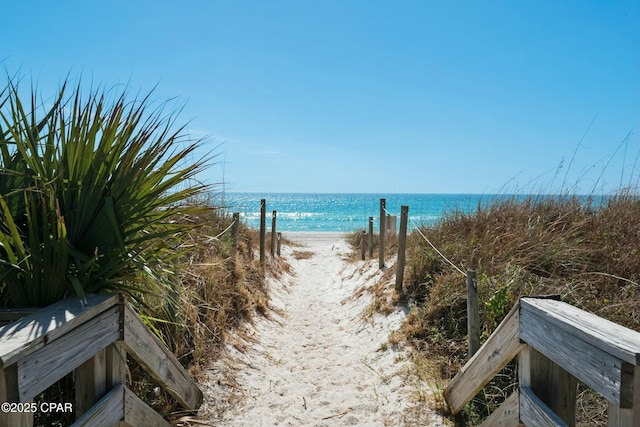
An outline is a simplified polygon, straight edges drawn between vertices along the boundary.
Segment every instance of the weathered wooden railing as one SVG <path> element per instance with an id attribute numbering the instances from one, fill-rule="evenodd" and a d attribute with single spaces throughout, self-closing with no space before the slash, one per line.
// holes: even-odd
<path id="1" fill-rule="evenodd" d="M 476 354 L 466 364 L 445 389 L 444 396 L 452 413 L 457 413 L 504 367 L 517 356 L 518 364 L 519 389 L 486 419 L 482 426 L 570 426 L 575 424 L 576 391 L 578 379 L 608 400 L 608 426 L 640 426 L 640 333 L 634 331 L 557 300 L 537 298 L 522 298 Z"/>
<path id="2" fill-rule="evenodd" d="M 147 426 L 170 426 L 168 422 L 129 390 L 126 386 L 126 355 L 134 359 L 178 402 L 187 410 L 197 410 L 202 400 L 202 393 L 180 364 L 159 339 L 150 332 L 127 302 L 119 295 L 89 295 L 83 307 L 77 297 L 68 299 L 28 315 L 0 328 L 0 404 L 4 404 L 0 416 L 0 426 L 29 426 L 33 424 L 33 411 L 72 410 L 77 418 L 74 426 Z M 59 406 L 47 406 L 57 402 L 33 403 L 34 398 L 70 372 L 75 372 L 75 402 L 58 402 Z"/>

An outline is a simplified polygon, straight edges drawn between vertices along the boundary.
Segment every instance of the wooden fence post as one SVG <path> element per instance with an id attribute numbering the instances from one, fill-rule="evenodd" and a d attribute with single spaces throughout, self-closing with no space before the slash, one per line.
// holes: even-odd
<path id="1" fill-rule="evenodd" d="M 361 243 L 361 260 L 365 260 L 366 256 L 366 231 L 364 230 L 362 230 Z"/>
<path id="2" fill-rule="evenodd" d="M 265 265 L 265 257 L 266 223 L 266 199 L 261 199 L 260 222 L 260 266 L 264 271 Z"/>
<path id="3" fill-rule="evenodd" d="M 235 259 L 238 251 L 239 235 L 240 222 L 239 215 L 241 215 L 237 212 L 233 214 L 233 223 L 231 231 L 232 239 L 232 252 L 231 257 L 235 265 Z"/>
<path id="4" fill-rule="evenodd" d="M 475 270 L 467 270 L 466 285 L 467 283 L 467 319 L 468 341 L 468 355 L 470 359 L 480 348 L 480 329 L 479 306 L 477 283 L 477 274 Z"/>
<path id="5" fill-rule="evenodd" d="M 384 256 L 385 229 L 385 218 L 386 214 L 385 210 L 386 204 L 386 199 L 380 199 L 380 223 L 379 246 L 379 268 L 382 269 L 385 263 Z"/>
<path id="6" fill-rule="evenodd" d="M 374 243 L 373 238 L 373 231 L 374 219 L 373 217 L 369 217 L 369 225 L 368 238 L 369 258 L 373 258 Z"/>
<path id="7" fill-rule="evenodd" d="M 272 257 L 275 257 L 276 251 L 277 242 L 276 227 L 276 223 L 277 211 L 273 209 L 272 214 L 272 218 L 271 239 L 271 253 Z"/>
<path id="8" fill-rule="evenodd" d="M 386 229 L 388 231 L 389 235 L 394 236 L 397 234 L 397 216 L 388 214 L 385 221 Z"/>
<path id="9" fill-rule="evenodd" d="M 277 235 L 277 255 L 280 256 L 281 254 L 282 232 L 278 232 Z"/>
<path id="10" fill-rule="evenodd" d="M 409 206 L 401 206 L 400 233 L 398 243 L 398 252 L 397 261 L 396 280 L 395 289 L 398 294 L 403 294 L 403 280 L 405 264 L 406 241 Z"/>

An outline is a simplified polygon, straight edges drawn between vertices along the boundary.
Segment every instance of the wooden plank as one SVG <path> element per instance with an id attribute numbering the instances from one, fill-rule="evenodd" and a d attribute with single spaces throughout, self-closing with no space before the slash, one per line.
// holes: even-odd
<path id="1" fill-rule="evenodd" d="M 77 297 L 67 299 L 40 310 L 8 325 L 0 327 L 0 367 L 8 366 L 32 352 L 55 340 L 62 335 L 109 308 L 118 303 L 120 299 L 119 295 L 108 294 L 98 295 L 90 293 L 87 297 L 87 303 L 83 307 Z"/>
<path id="2" fill-rule="evenodd" d="M 130 355 L 137 360 L 144 369 L 172 396 L 186 409 L 193 410 L 197 409 L 201 403 L 203 396 L 201 391 L 196 384 L 188 375 L 175 357 L 156 336 L 154 336 L 140 320 L 138 316 L 129 305 L 125 303 L 125 315 L 124 340 L 123 344 Z"/>
<path id="3" fill-rule="evenodd" d="M 126 350 L 121 343 L 124 338 L 125 301 L 125 300 L 122 296 L 119 308 L 119 323 L 120 341 L 113 343 L 106 348 L 106 379 L 107 389 L 111 389 L 119 384 L 126 384 L 127 374 L 128 370 L 127 363 L 127 355 Z"/>
<path id="4" fill-rule="evenodd" d="M 519 305 L 518 302 L 481 348 L 464 366 L 445 389 L 444 394 L 445 399 L 452 413 L 456 414 L 508 363 L 513 359 L 524 346 L 520 341 L 519 334 Z"/>
<path id="5" fill-rule="evenodd" d="M 518 357 L 518 375 L 520 387 L 529 387 L 542 402 L 546 404 L 561 419 L 570 426 L 574 426 L 576 419 L 577 379 L 530 346 L 526 346 L 520 353 Z"/>
<path id="6" fill-rule="evenodd" d="M 34 427 L 34 413 L 30 412 L 12 412 L 10 413 L 0 413 L 0 426 L 15 427 Z M 34 401 L 29 401 L 30 404 Z"/>
<path id="7" fill-rule="evenodd" d="M 623 409 L 611 402 L 608 402 L 607 419 L 607 427 L 634 427 L 638 425 L 637 423 L 633 423 L 632 413 L 632 409 Z"/>
<path id="8" fill-rule="evenodd" d="M 519 403 L 520 399 L 518 390 L 517 390 L 509 396 L 491 415 L 484 420 L 480 427 L 511 427 L 520 425 L 520 414 Z"/>
<path id="9" fill-rule="evenodd" d="M 543 402 L 536 395 L 529 387 L 520 387 L 520 419 L 525 425 L 533 427 L 568 427 L 568 425 L 562 420 Z"/>
<path id="10" fill-rule="evenodd" d="M 140 399 L 132 392 L 129 389 L 125 388 L 124 403 L 124 422 L 134 426 L 172 427 L 161 415 L 156 412 Z"/>
<path id="11" fill-rule="evenodd" d="M 111 427 L 121 421 L 124 417 L 125 413 L 124 409 L 125 393 L 125 387 L 122 385 L 118 385 L 111 390 L 90 409 L 74 422 L 71 427 Z"/>
<path id="12" fill-rule="evenodd" d="M 106 348 L 98 351 L 95 355 L 75 369 L 75 404 L 74 408 L 77 419 L 83 414 L 93 407 L 95 403 L 105 395 L 107 390 L 106 365 Z"/>
<path id="13" fill-rule="evenodd" d="M 33 413 L 10 413 L 0 410 L 0 426 L 31 427 L 33 426 Z M 11 402 L 8 398 L 7 393 L 7 386 L 6 371 L 0 368 L 0 403 Z"/>
<path id="14" fill-rule="evenodd" d="M 92 357 L 97 352 L 120 338 L 119 321 L 119 315 L 120 307 L 115 306 L 102 313 L 41 348 L 31 353 L 17 362 L 17 390 L 8 390 L 9 399 L 15 399 L 23 402 L 32 398 Z"/>
<path id="15" fill-rule="evenodd" d="M 640 333 L 563 302 L 549 299 L 522 298 L 522 311 L 538 316 L 548 318 L 550 323 L 569 332 L 573 335 L 613 356 L 630 364 L 636 366 L 640 365 Z"/>
<path id="16" fill-rule="evenodd" d="M 36 308 L 4 308 L 0 310 L 0 327 L 18 320 L 28 315 L 32 315 L 34 313 L 39 310 Z"/>
<path id="17" fill-rule="evenodd" d="M 623 408 L 631 408 L 633 392 L 633 366 L 617 357 L 626 353 L 628 360 L 635 360 L 635 356 L 631 357 L 629 353 L 621 350 L 609 353 L 613 347 L 604 343 L 604 337 L 597 333 L 591 340 L 588 332 L 594 330 L 602 319 L 579 310 L 567 304 L 551 300 L 523 299 L 521 303 L 520 326 L 520 338 L 575 377 L 602 395 L 608 400 Z M 565 314 L 577 315 L 576 319 L 569 319 Z M 615 328 L 605 325 L 612 335 Z M 612 337 L 612 341 L 622 341 L 618 338 Z M 627 349 L 633 346 L 627 345 Z"/>
<path id="18" fill-rule="evenodd" d="M 635 427 L 640 426 L 640 367 L 636 366 L 634 370 L 634 400 L 631 408 L 624 409 L 619 407 L 613 403 L 609 401 L 608 414 L 608 427 Z"/>
<path id="19" fill-rule="evenodd" d="M 126 360 L 126 351 L 119 343 L 113 343 L 106 348 L 106 381 L 107 389 L 111 389 L 119 384 L 126 384 L 126 373 L 127 369 Z"/>
<path id="20" fill-rule="evenodd" d="M 640 425 L 640 367 L 635 365 L 634 372 L 634 395 L 633 399 L 632 412 L 630 415 L 632 421 L 632 425 L 636 426 Z"/>

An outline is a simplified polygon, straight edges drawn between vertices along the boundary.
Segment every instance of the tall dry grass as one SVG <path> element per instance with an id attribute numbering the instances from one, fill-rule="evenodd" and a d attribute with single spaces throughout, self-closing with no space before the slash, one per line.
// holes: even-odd
<path id="1" fill-rule="evenodd" d="M 368 245 L 369 239 L 368 233 L 363 236 L 362 230 L 358 230 L 347 234 L 346 239 L 351 248 L 351 252 L 348 257 L 353 260 L 360 259 L 361 250 L 361 246 L 364 242 L 366 248 L 367 258 L 369 251 Z M 385 236 L 385 254 L 391 256 L 397 252 L 398 244 L 398 234 L 391 234 L 387 233 Z M 373 232 L 373 247 L 374 255 L 378 253 L 380 238 L 379 233 Z"/>
<path id="2" fill-rule="evenodd" d="M 483 341 L 494 330 L 521 295 L 559 294 L 564 301 L 640 332 L 640 200 L 635 193 L 629 191 L 598 201 L 572 196 L 512 198 L 482 204 L 472 213 L 450 212 L 437 225 L 421 229 L 426 237 L 460 269 L 477 269 L 481 307 L 481 328 Z M 405 289 L 416 305 L 411 311 L 403 327 L 404 336 L 428 358 L 434 361 L 436 374 L 445 380 L 452 378 L 468 359 L 466 336 L 466 287 L 464 277 L 438 255 L 415 231 L 409 237 Z M 458 421 L 459 424 L 473 424 L 479 421 L 508 394 L 507 388 L 515 386 L 513 367 L 508 367 L 497 381 L 489 384 Z M 604 422 L 600 403 L 587 391 L 581 389 L 586 408 L 578 418 L 586 425 L 597 425 Z"/>

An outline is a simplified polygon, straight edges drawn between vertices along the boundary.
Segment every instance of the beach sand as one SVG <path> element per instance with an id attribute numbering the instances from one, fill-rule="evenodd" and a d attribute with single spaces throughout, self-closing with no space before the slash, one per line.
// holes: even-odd
<path id="1" fill-rule="evenodd" d="M 388 315 L 362 316 L 372 301 L 369 293 L 360 291 L 382 280 L 389 281 L 388 288 L 394 287 L 388 277 L 383 277 L 376 260 L 352 262 L 343 258 L 350 251 L 342 233 L 282 233 L 285 237 L 296 244 L 283 246 L 282 255 L 292 267 L 293 273 L 270 279 L 271 304 L 276 311 L 267 318 L 261 318 L 248 328 L 249 338 L 228 347 L 228 357 L 213 364 L 202 387 L 206 394 L 203 414 L 219 426 L 239 427 L 276 426 L 415 426 L 406 412 L 415 412 L 416 396 L 432 395 L 426 384 L 416 385 L 406 374 L 410 350 L 385 345 L 391 332 L 398 329 L 406 313 L 401 308 Z M 421 425 L 445 426 L 441 418 L 423 402 L 421 406 Z M 312 257 L 295 257 L 301 252 L 314 252 Z"/>
<path id="2" fill-rule="evenodd" d="M 294 243 L 314 249 L 322 249 L 323 246 L 339 242 L 346 236 L 346 233 L 334 232 L 282 232 L 282 237 Z"/>

